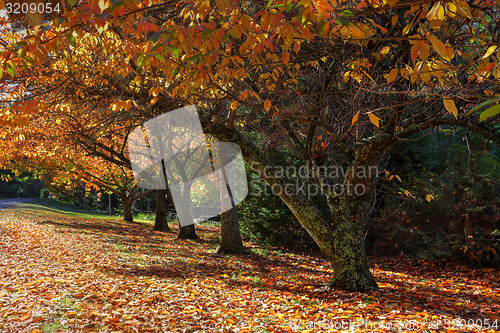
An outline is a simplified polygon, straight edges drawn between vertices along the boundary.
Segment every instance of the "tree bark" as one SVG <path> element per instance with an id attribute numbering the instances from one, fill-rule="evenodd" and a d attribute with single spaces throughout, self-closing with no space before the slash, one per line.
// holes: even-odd
<path id="1" fill-rule="evenodd" d="M 237 208 L 235 205 L 235 193 L 232 192 L 235 188 L 234 181 L 234 171 L 231 163 L 233 159 L 233 153 L 231 147 L 231 146 L 220 145 L 219 150 L 220 161 L 222 166 L 221 179 L 221 242 L 217 253 L 240 254 L 245 253 L 245 249 L 242 242 Z"/>
<path id="2" fill-rule="evenodd" d="M 356 198 L 345 195 L 328 200 L 335 228 L 333 232 L 333 240 L 334 256 L 330 258 L 334 272 L 333 284 L 347 291 L 367 291 L 379 289 L 369 269 L 368 261 L 365 252 L 365 244 L 364 235 L 367 213 L 364 203 Z"/>
<path id="3" fill-rule="evenodd" d="M 172 231 L 168 225 L 167 221 L 166 210 L 166 204 L 165 199 L 167 192 L 167 190 L 159 189 L 157 190 L 156 201 L 156 212 L 154 230 L 159 231 L 170 232 Z"/>
<path id="4" fill-rule="evenodd" d="M 246 252 L 241 239 L 240 229 L 237 208 L 235 207 L 221 214 L 221 242 L 217 253 L 236 254 L 242 254 Z"/>
<path id="5" fill-rule="evenodd" d="M 378 287 L 369 269 L 368 262 L 364 248 L 364 239 L 363 235 L 364 225 L 360 219 L 365 210 L 356 214 L 356 209 L 365 206 L 361 197 L 351 208 L 351 202 L 347 202 L 343 197 L 332 197 L 327 200 L 332 214 L 332 220 L 325 217 L 317 206 L 288 179 L 282 176 L 278 177 L 271 169 L 265 170 L 266 167 L 272 165 L 267 160 L 264 154 L 246 137 L 235 131 L 229 131 L 222 127 L 212 126 L 208 131 L 222 141 L 232 142 L 239 145 L 246 159 L 252 166 L 269 185 L 284 189 L 288 186 L 292 191 L 281 191 L 279 196 L 284 202 L 320 248 L 322 252 L 330 262 L 334 270 L 333 283 L 340 289 L 363 292 L 374 290 Z"/>
<path id="6" fill-rule="evenodd" d="M 179 229 L 179 233 L 177 239 L 191 239 L 195 240 L 199 239 L 198 235 L 196 233 L 194 224 L 189 224 L 191 225 L 184 226 L 180 226 Z"/>
<path id="7" fill-rule="evenodd" d="M 132 207 L 132 201 L 126 196 L 121 196 L 122 204 L 123 204 L 124 216 L 124 220 L 128 222 L 133 222 Z"/>

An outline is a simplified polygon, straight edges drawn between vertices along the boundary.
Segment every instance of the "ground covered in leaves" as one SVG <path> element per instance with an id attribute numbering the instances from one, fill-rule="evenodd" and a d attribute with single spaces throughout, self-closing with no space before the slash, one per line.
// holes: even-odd
<path id="1" fill-rule="evenodd" d="M 206 226 L 197 227 L 201 241 L 179 241 L 173 233 L 154 232 L 149 225 L 129 224 L 116 220 L 89 219 L 45 211 L 17 208 L 0 211 L 0 332 L 321 332 L 497 332 L 500 328 L 500 274 L 490 269 L 478 270 L 440 262 L 410 262 L 400 258 L 379 259 L 372 263 L 373 272 L 380 286 L 380 291 L 365 293 L 348 293 L 324 287 L 333 273 L 323 258 L 265 250 L 251 245 L 253 254 L 238 256 L 221 256 L 216 254 L 218 233 L 216 227 Z"/>

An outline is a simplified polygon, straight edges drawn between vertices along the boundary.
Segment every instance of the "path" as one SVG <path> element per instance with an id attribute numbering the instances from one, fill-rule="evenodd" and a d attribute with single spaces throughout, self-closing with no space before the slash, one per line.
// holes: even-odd
<path id="1" fill-rule="evenodd" d="M 4 199 L 0 200 L 0 209 L 3 209 L 11 207 L 22 203 L 27 203 L 35 200 L 38 198 L 16 198 L 12 199 Z"/>

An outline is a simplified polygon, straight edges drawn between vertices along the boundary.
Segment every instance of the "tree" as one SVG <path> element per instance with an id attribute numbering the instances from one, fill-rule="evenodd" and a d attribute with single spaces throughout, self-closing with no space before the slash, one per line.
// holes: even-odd
<path id="1" fill-rule="evenodd" d="M 167 217 L 166 212 L 166 202 L 167 190 L 156 190 L 156 212 L 154 230 L 161 231 L 171 232 L 172 231 L 168 225 Z"/>
<path id="2" fill-rule="evenodd" d="M 141 191 L 134 183 L 130 170 L 96 157 L 86 156 L 83 152 L 60 140 L 60 133 L 52 133 L 52 128 L 47 128 L 44 121 L 34 122 L 28 127 L 21 127 L 11 128 L 10 136 L 0 142 L 4 162 L 0 161 L 0 165 L 11 169 L 28 170 L 38 175 L 51 174 L 50 181 L 60 188 L 69 187 L 76 183 L 82 182 L 86 184 L 87 191 L 103 189 L 110 193 L 116 194 L 122 201 L 125 221 L 133 222 L 132 205 L 134 201 L 147 195 L 153 190 Z M 22 136 L 23 140 L 15 140 L 18 136 Z"/>
<path id="3" fill-rule="evenodd" d="M 333 264 L 335 281 L 339 287 L 353 291 L 374 290 L 377 286 L 371 275 L 364 251 L 363 236 L 373 200 L 378 168 L 383 162 L 385 152 L 396 142 L 439 125 L 464 126 L 499 144 L 496 129 L 498 106 L 494 88 L 500 77 L 494 34 L 498 26 L 498 4 L 490 1 L 467 2 L 459 0 L 444 3 L 431 1 L 349 1 L 341 2 L 280 0 L 265 2 L 217 0 L 215 5 L 203 0 L 179 2 L 180 9 L 173 3 L 123 1 L 113 5 L 95 1 L 76 6 L 66 13 L 67 20 L 53 21 L 50 29 L 26 37 L 24 41 L 7 45 L 2 57 L 3 70 L 14 77 L 22 65 L 43 67 L 57 60 L 61 71 L 43 69 L 52 76 L 38 79 L 48 91 L 68 91 L 74 105 L 94 111 L 89 119 L 101 119 L 101 115 L 133 124 L 189 103 L 195 103 L 203 113 L 205 129 L 220 140 L 238 143 L 245 156 L 270 186 L 282 189 L 280 196 Z M 272 153 L 293 147 L 300 153 L 308 185 L 314 185 L 330 207 L 330 214 L 324 214 L 293 181 L 298 173 L 283 174 L 281 166 L 272 164 Z M 114 149 L 111 155 L 102 152 L 110 150 L 94 140 L 87 144 L 95 152 L 126 165 L 126 155 Z M 29 103 L 23 102 L 15 116 L 4 115 L 3 122 L 21 122 Z M 487 108 L 480 116 L 464 112 L 476 103 Z M 86 136 L 88 140 L 105 137 L 98 131 Z M 152 20 L 140 22 L 145 12 Z M 24 86 L 17 88 L 17 95 L 23 95 Z"/>

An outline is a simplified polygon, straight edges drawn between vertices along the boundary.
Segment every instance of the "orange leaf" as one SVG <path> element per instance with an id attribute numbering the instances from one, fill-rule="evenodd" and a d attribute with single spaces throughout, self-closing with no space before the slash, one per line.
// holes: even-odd
<path id="1" fill-rule="evenodd" d="M 355 122 L 359 121 L 358 120 L 360 111 L 358 111 L 354 116 L 352 119 L 351 127 Z"/>
<path id="2" fill-rule="evenodd" d="M 379 127 L 379 122 L 380 118 L 379 118 L 374 114 L 372 112 L 368 112 L 368 116 L 369 116 L 371 122 L 377 127 Z"/>
<path id="3" fill-rule="evenodd" d="M 271 101 L 269 99 L 266 99 L 265 103 L 264 101 L 264 109 L 267 111 L 269 111 L 271 107 Z"/>
<path id="4" fill-rule="evenodd" d="M 365 36 L 365 32 L 358 26 L 356 25 L 352 25 L 354 26 L 350 26 L 351 32 L 351 36 L 355 39 L 361 39 Z"/>
<path id="5" fill-rule="evenodd" d="M 387 83 L 389 84 L 395 80 L 397 78 L 398 70 L 399 69 L 396 68 L 392 69 L 389 73 L 387 77 Z"/>
<path id="6" fill-rule="evenodd" d="M 25 321 L 31 318 L 31 314 L 28 314 L 20 318 L 21 321 Z"/>
<path id="7" fill-rule="evenodd" d="M 420 40 L 414 43 L 411 49 L 411 58 L 413 62 L 416 62 L 418 56 L 424 43 L 422 40 Z"/>
<path id="8" fill-rule="evenodd" d="M 289 53 L 288 52 L 284 52 L 282 56 L 283 63 L 286 65 L 288 65 L 290 57 Z"/>

